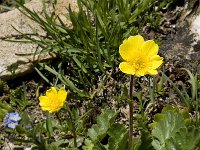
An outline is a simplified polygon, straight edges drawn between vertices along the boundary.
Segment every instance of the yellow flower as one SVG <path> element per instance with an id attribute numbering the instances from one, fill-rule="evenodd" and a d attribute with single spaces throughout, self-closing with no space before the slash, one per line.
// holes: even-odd
<path id="1" fill-rule="evenodd" d="M 137 35 L 135 36 L 131 36 L 127 39 L 123 41 L 119 48 L 119 52 L 121 56 L 124 60 L 124 62 L 120 63 L 119 67 L 122 72 L 128 74 L 139 76 L 143 76 L 148 74 L 153 75 L 159 74 L 158 73 L 156 69 L 162 64 L 163 60 L 163 58 L 158 55 L 158 45 L 152 40 L 144 41 L 143 37 L 141 35 Z"/>
<path id="2" fill-rule="evenodd" d="M 58 92 L 55 87 L 50 87 L 52 88 L 46 91 L 46 96 L 40 96 L 39 99 L 40 103 L 38 104 L 40 105 L 42 110 L 45 111 L 49 111 L 50 113 L 59 111 L 63 106 L 67 96 L 67 93 L 64 87 L 60 88 Z"/>

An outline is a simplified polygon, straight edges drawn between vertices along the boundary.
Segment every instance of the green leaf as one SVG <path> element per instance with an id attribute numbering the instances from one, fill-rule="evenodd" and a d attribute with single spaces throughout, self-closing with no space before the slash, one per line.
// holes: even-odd
<path id="1" fill-rule="evenodd" d="M 186 106 L 190 107 L 191 103 L 188 95 L 187 92 L 183 92 L 180 90 L 179 89 L 176 85 L 176 84 L 172 82 L 174 81 L 171 81 L 162 71 L 162 74 L 165 79 L 166 80 L 172 85 L 174 89 L 177 93 L 181 99 L 186 105 Z"/>
<path id="2" fill-rule="evenodd" d="M 49 143 L 51 144 L 46 144 L 45 147 L 46 150 L 61 150 L 61 148 L 60 148 L 56 145 L 53 143 Z"/>
<path id="3" fill-rule="evenodd" d="M 97 124 L 93 125 L 88 131 L 88 135 L 93 142 L 94 143 L 96 143 L 102 140 L 107 134 L 108 130 L 112 125 L 113 124 L 117 114 L 115 111 L 111 110 L 102 110 L 101 116 L 100 114 L 97 118 Z"/>
<path id="4" fill-rule="evenodd" d="M 40 76 L 40 77 L 44 78 L 42 79 L 44 80 L 49 84 L 52 86 L 54 85 L 42 74 L 40 70 L 35 67 L 34 68 L 36 71 Z"/>
<path id="5" fill-rule="evenodd" d="M 152 131 L 153 140 L 152 144 L 156 150 L 161 150 L 161 149 L 165 150 L 162 148 L 166 147 L 166 141 L 171 138 L 174 137 L 177 132 L 179 132 L 180 128 L 181 128 L 185 127 L 184 120 L 183 116 L 179 113 L 175 111 L 169 110 L 170 111 L 166 111 L 166 113 L 164 115 L 164 119 L 162 119 Z"/>
<path id="6" fill-rule="evenodd" d="M 6 110 L 4 111 L 6 112 L 10 112 L 14 111 L 12 107 L 11 107 L 5 102 L 0 102 L 0 109 L 2 110 Z M 3 111 L 1 111 L 3 112 L 5 112 Z"/>
<path id="7" fill-rule="evenodd" d="M 1 108 L 0 111 L 0 120 L 3 120 L 4 118 L 8 112 L 7 110 Z"/>
<path id="8" fill-rule="evenodd" d="M 32 124 L 28 113 L 25 111 L 21 114 L 21 119 L 22 117 L 21 122 L 23 126 L 31 125 Z"/>
<path id="9" fill-rule="evenodd" d="M 49 133 L 49 137 L 51 137 L 53 133 L 52 121 L 51 120 L 50 113 L 47 113 L 46 126 L 48 133 Z"/>
<path id="10" fill-rule="evenodd" d="M 166 141 L 166 148 L 170 149 L 171 150 L 171 149 L 182 150 L 199 150 L 200 148 L 200 129 L 195 127 L 196 126 L 191 126 L 187 128 L 186 127 L 184 128 L 180 128 L 179 132 L 176 133 L 175 136 Z"/>
<path id="11" fill-rule="evenodd" d="M 73 59 L 76 63 L 81 69 L 84 73 L 87 73 L 87 71 L 83 64 L 84 63 L 80 63 L 82 62 L 75 56 L 73 56 Z"/>
<path id="12" fill-rule="evenodd" d="M 32 135 L 31 130 L 28 130 L 21 126 L 22 125 L 17 125 L 16 127 L 16 131 L 19 132 L 17 133 L 23 135 L 24 134 L 28 137 L 32 137 Z M 29 140 L 30 140 L 30 139 L 29 138 Z"/>
<path id="13" fill-rule="evenodd" d="M 82 150 L 93 150 L 94 146 L 94 145 L 91 140 L 87 139 L 86 138 L 84 142 L 85 146 L 84 144 L 82 148 L 84 149 Z"/>
<path id="14" fill-rule="evenodd" d="M 192 88 L 191 89 L 192 96 L 192 100 L 196 100 L 197 90 L 197 82 L 198 84 L 197 74 L 195 75 L 191 73 L 188 69 L 182 68 L 183 70 L 187 71 L 188 74 L 190 78 L 191 79 L 187 81 L 191 84 Z"/>
<path id="15" fill-rule="evenodd" d="M 152 142 L 153 140 L 151 134 L 149 132 L 143 131 L 141 134 L 141 141 L 139 146 L 137 150 L 146 150 L 144 149 L 149 150 L 154 150 L 153 145 L 152 147 Z"/>
<path id="16" fill-rule="evenodd" d="M 2 121 L 4 119 L 5 115 L 5 113 L 2 113 L 0 110 L 0 121 Z"/>
<path id="17" fill-rule="evenodd" d="M 69 143 L 69 140 L 67 139 L 63 139 L 59 140 L 51 143 L 59 147 L 60 145 Z"/>
<path id="18" fill-rule="evenodd" d="M 58 72 L 46 65 L 41 63 L 38 64 L 43 67 L 44 67 L 44 69 L 48 71 L 58 77 L 58 79 L 59 79 L 72 90 L 75 92 L 77 92 L 79 95 L 85 97 L 83 96 L 88 97 L 90 96 L 86 93 L 80 90 L 74 85 L 72 81 L 67 78 L 63 75 L 58 73 Z"/>
<path id="19" fill-rule="evenodd" d="M 113 126 L 108 130 L 108 134 L 110 137 L 108 143 L 108 147 L 109 145 L 108 149 L 111 150 L 125 150 L 127 149 L 126 145 L 127 147 L 128 131 L 124 126 L 125 125 L 119 124 L 113 124 Z"/>

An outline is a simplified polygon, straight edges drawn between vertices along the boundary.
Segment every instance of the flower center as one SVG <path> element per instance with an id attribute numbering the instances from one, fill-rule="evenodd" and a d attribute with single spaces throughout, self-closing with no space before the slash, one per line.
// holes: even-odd
<path id="1" fill-rule="evenodd" d="M 139 58 L 134 61 L 130 63 L 132 64 L 132 65 L 136 72 L 137 71 L 145 68 L 147 64 L 146 63 L 145 59 L 143 58 Z"/>
<path id="2" fill-rule="evenodd" d="M 135 63 L 135 66 L 136 70 L 140 70 L 144 68 L 145 67 L 144 62 L 138 61 Z"/>
<path id="3" fill-rule="evenodd" d="M 53 109 L 57 109 L 59 105 L 58 98 L 54 99 L 51 103 L 51 108 Z"/>
<path id="4" fill-rule="evenodd" d="M 13 120 L 16 121 L 17 121 L 16 117 L 13 117 Z"/>

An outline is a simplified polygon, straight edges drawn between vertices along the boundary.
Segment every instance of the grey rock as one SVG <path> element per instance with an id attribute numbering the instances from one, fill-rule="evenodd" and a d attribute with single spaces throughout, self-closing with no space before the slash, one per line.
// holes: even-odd
<path id="1" fill-rule="evenodd" d="M 32 33 L 32 28 L 31 30 L 30 25 L 38 32 L 39 32 L 44 35 L 44 31 L 42 31 L 38 25 L 28 18 L 23 15 L 18 9 L 14 9 L 14 10 L 0 14 L 0 53 L 1 51 L 0 58 L 0 78 L 7 79 L 11 78 L 12 77 L 12 73 L 15 71 L 16 75 L 25 73 L 30 71 L 31 67 L 32 56 L 27 57 L 16 55 L 19 54 L 32 53 L 36 51 L 37 45 L 31 44 L 27 44 L 12 42 L 2 40 L 2 39 L 13 36 L 19 35 L 19 33 L 12 27 L 14 27 L 21 32 L 26 33 Z M 26 4 L 26 8 L 27 7 L 39 13 L 41 13 L 43 9 L 41 1 L 35 0 L 32 1 Z"/>
<path id="2" fill-rule="evenodd" d="M 183 9 L 181 15 L 179 18 L 176 23 L 175 30 L 175 31 L 170 34 L 169 33 L 163 41 L 162 40 L 161 49 L 161 53 L 165 58 L 166 61 L 173 61 L 173 64 L 175 68 L 186 68 L 193 71 L 198 72 L 198 67 L 200 63 L 200 15 L 199 11 L 192 12 L 194 11 L 190 9 L 189 9 L 187 4 L 186 3 L 184 10 Z"/>
<path id="3" fill-rule="evenodd" d="M 27 34 L 32 33 L 32 29 L 41 35 L 45 35 L 45 31 L 44 31 L 40 28 L 38 24 L 31 20 L 20 12 L 17 8 L 8 12 L 2 13 L 0 15 L 0 78 L 5 79 L 10 79 L 24 74 L 33 70 L 32 62 L 37 60 L 38 58 L 37 56 L 33 57 L 34 56 L 23 56 L 18 54 L 22 54 L 33 53 L 37 50 L 41 49 L 37 49 L 37 45 L 35 44 L 28 44 L 16 42 L 11 42 L 3 40 L 5 38 L 19 35 L 19 33 L 12 27 L 14 27 L 21 32 Z M 56 14 L 60 15 L 61 19 L 68 25 L 71 23 L 63 16 L 68 13 L 66 7 L 68 7 L 70 3 L 71 7 L 72 5 L 72 10 L 76 10 L 77 8 L 75 1 L 69 0 L 57 0 L 56 11 L 55 9 Z M 42 14 L 43 10 L 44 3 L 46 7 L 47 8 L 47 12 L 51 12 L 53 10 L 52 6 L 48 0 L 45 0 L 43 4 L 42 0 L 33 0 L 28 3 L 24 5 L 31 10 L 33 10 L 39 14 Z M 46 53 L 45 55 L 40 57 L 40 58 L 44 59 L 48 59 L 52 57 Z M 14 72 L 14 77 L 13 75 Z"/>

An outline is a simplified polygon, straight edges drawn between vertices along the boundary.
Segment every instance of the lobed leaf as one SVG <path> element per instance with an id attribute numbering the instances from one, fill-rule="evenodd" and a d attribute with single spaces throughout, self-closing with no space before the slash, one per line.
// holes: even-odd
<path id="1" fill-rule="evenodd" d="M 177 148 L 175 149 L 178 150 L 199 150 L 200 148 L 200 128 L 196 128 L 195 126 L 191 126 L 187 128 L 185 127 L 186 128 L 181 128 L 179 132 L 176 133 L 174 137 L 169 139 L 166 143 L 166 147 L 169 147 L 173 149 Z"/>
<path id="2" fill-rule="evenodd" d="M 100 141 L 106 136 L 109 129 L 114 122 L 114 121 L 116 117 L 117 113 L 112 110 L 103 110 L 101 116 L 100 114 L 97 118 L 97 124 L 93 125 L 88 131 L 88 135 L 93 142 L 96 143 L 99 141 Z"/>
<path id="3" fill-rule="evenodd" d="M 160 150 L 166 147 L 166 141 L 175 136 L 176 133 L 179 132 L 180 128 L 184 128 L 185 127 L 184 120 L 183 116 L 180 113 L 170 110 L 165 113 L 164 119 L 162 119 L 152 131 L 153 140 L 152 144 L 153 146 L 156 150 Z"/>
<path id="4" fill-rule="evenodd" d="M 139 147 L 138 146 L 137 150 L 146 150 L 144 149 L 151 150 L 155 150 L 152 145 L 152 141 L 153 141 L 152 137 L 150 133 L 145 131 L 142 131 L 141 135 L 141 139 Z"/>
<path id="5" fill-rule="evenodd" d="M 110 137 L 108 143 L 108 149 L 111 150 L 125 150 L 127 149 L 126 145 L 127 147 L 128 131 L 124 126 L 125 125 L 119 124 L 113 124 L 113 126 L 108 130 L 108 134 Z"/>

